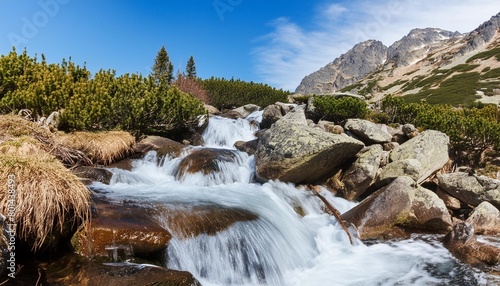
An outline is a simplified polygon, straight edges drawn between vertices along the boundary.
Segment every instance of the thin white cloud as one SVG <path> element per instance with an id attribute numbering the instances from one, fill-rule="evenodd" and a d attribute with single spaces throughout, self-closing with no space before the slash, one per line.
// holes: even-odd
<path id="1" fill-rule="evenodd" d="M 314 28 L 307 30 L 286 18 L 279 18 L 270 25 L 273 31 L 257 40 L 258 45 L 253 51 L 256 71 L 262 81 L 277 87 L 292 91 L 298 86 L 303 77 L 326 65 L 361 41 L 372 39 L 380 40 L 387 46 L 409 33 L 410 29 L 432 27 L 465 33 L 471 31 L 500 11 L 500 0 L 442 0 L 438 1 L 424 0 L 419 1 L 405 0 L 393 0 L 389 1 L 377 0 L 359 0 L 357 1 L 345 1 L 342 5 L 337 1 L 317 6 L 317 12 L 310 20 L 315 22 Z"/>

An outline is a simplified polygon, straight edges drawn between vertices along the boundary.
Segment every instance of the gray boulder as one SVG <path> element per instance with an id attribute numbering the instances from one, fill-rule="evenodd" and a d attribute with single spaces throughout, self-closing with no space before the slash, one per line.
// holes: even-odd
<path id="1" fill-rule="evenodd" d="M 374 123 L 367 120 L 359 119 L 348 119 L 344 127 L 355 135 L 361 140 L 367 144 L 382 143 L 386 143 L 391 141 L 392 137 L 388 132 L 384 131 L 378 126 Z"/>
<path id="2" fill-rule="evenodd" d="M 371 195 L 358 205 L 342 215 L 344 220 L 355 225 L 358 229 L 361 239 L 386 239 L 406 235 L 405 229 L 417 229 L 433 233 L 437 232 L 441 233 L 451 229 L 451 218 L 443 202 L 432 192 L 417 185 L 414 180 L 408 177 L 399 177 L 390 184 Z"/>
<path id="3" fill-rule="evenodd" d="M 477 206 L 466 221 L 472 225 L 476 234 L 493 235 L 500 234 L 500 211 L 491 204 L 487 202 L 483 202 Z"/>
<path id="4" fill-rule="evenodd" d="M 282 107 L 283 106 L 281 106 L 277 104 L 273 104 L 268 106 L 264 108 L 262 118 L 262 122 L 261 120 L 260 127 L 261 129 L 265 129 L 270 128 L 272 124 L 279 120 L 281 118 L 286 114 Z"/>
<path id="5" fill-rule="evenodd" d="M 449 144 L 449 137 L 445 134 L 441 132 L 432 130 L 427 130 L 392 150 L 390 154 L 390 162 L 382 171 L 381 176 L 381 180 L 391 179 L 403 175 L 407 175 L 413 178 L 420 183 L 443 167 L 449 160 L 448 152 Z"/>
<path id="6" fill-rule="evenodd" d="M 447 174 L 441 174 L 437 176 L 439 187 L 454 197 L 467 204 L 474 206 L 478 206 L 481 202 L 486 201 L 498 208 L 500 207 L 500 181 L 483 176 L 469 175 L 466 173 L 451 173 Z"/>
<path id="7" fill-rule="evenodd" d="M 317 128 L 307 126 L 307 122 L 303 107 L 298 107 L 289 113 L 261 135 L 256 154 L 256 171 L 258 177 L 265 180 L 276 179 L 287 182 L 300 183 L 313 182 L 328 175 L 346 161 L 351 158 L 364 147 L 363 143 L 344 134 L 337 135 L 325 132 Z"/>
<path id="8" fill-rule="evenodd" d="M 383 151 L 381 145 L 373 145 L 358 153 L 358 158 L 351 167 L 347 170 L 343 176 L 342 181 L 344 185 L 343 197 L 349 200 L 355 200 L 365 193 L 365 192 L 372 184 L 375 180 L 379 169 Z"/>

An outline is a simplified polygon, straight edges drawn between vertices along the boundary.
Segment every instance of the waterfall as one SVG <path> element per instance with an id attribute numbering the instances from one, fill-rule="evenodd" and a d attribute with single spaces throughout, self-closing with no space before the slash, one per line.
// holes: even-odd
<path id="1" fill-rule="evenodd" d="M 97 185 L 110 200 L 129 200 L 139 203 L 169 206 L 182 206 L 187 209 L 199 206 L 213 206 L 217 208 L 237 208 L 255 215 L 257 219 L 237 222 L 214 234 L 203 234 L 186 237 L 169 228 L 169 215 L 159 212 L 157 219 L 162 226 L 170 230 L 173 236 L 165 252 L 165 266 L 172 269 L 189 271 L 204 285 L 416 285 L 487 285 L 484 275 L 459 262 L 437 241 L 435 236 L 415 236 L 408 240 L 366 244 L 356 239 L 353 245 L 336 220 L 324 212 L 322 202 L 311 193 L 294 185 L 276 181 L 258 183 L 253 180 L 255 167 L 253 157 L 235 150 L 233 145 L 237 140 L 251 141 L 258 126 L 253 121 L 260 120 L 262 113 L 254 113 L 246 119 L 227 119 L 213 116 L 203 135 L 207 146 L 187 148 L 178 158 L 167 157 L 159 159 L 153 150 L 142 159 L 134 161 L 133 169 L 129 171 L 112 168 L 113 176 L 110 185 Z M 215 175 L 197 173 L 179 177 L 178 172 L 181 161 L 194 151 L 207 147 L 231 150 L 235 161 L 218 163 L 219 174 Z M 335 196 L 323 188 L 322 195 L 341 212 L 347 211 L 357 204 Z"/>

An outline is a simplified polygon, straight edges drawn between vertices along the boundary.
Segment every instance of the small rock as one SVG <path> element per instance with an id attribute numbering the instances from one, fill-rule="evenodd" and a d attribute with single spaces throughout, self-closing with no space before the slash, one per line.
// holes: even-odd
<path id="1" fill-rule="evenodd" d="M 413 124 L 406 124 L 402 126 L 402 130 L 405 135 L 409 138 L 413 138 L 418 135 L 418 131 Z"/>
<path id="2" fill-rule="evenodd" d="M 111 179 L 113 175 L 112 172 L 106 169 L 88 166 L 79 166 L 72 170 L 73 173 L 78 177 L 85 180 L 84 181 L 84 182 L 89 183 L 96 182 L 100 182 L 105 184 L 109 184 Z"/>
<path id="3" fill-rule="evenodd" d="M 253 139 L 255 140 L 247 141 L 239 141 L 235 142 L 234 147 L 238 150 L 246 153 L 250 155 L 253 155 L 256 151 L 258 144 L 259 139 Z"/>

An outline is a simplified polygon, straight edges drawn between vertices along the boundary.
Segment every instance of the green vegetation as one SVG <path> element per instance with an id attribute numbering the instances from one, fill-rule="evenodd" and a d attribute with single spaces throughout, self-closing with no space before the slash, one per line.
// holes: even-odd
<path id="1" fill-rule="evenodd" d="M 365 96 L 370 93 L 377 87 L 378 87 L 378 81 L 375 79 L 371 80 L 370 80 L 364 88 L 359 91 L 359 94 Z"/>
<path id="2" fill-rule="evenodd" d="M 483 52 L 479 53 L 469 58 L 466 62 L 468 63 L 473 61 L 477 59 L 479 59 L 483 60 L 488 59 L 494 56 L 495 56 L 497 61 L 500 61 L 500 47 L 499 47 Z"/>
<path id="3" fill-rule="evenodd" d="M 381 91 L 386 91 L 396 86 L 401 85 L 402 85 L 408 82 L 407 80 L 400 80 L 402 79 L 398 80 L 386 86 L 381 88 L 383 90 Z"/>
<path id="4" fill-rule="evenodd" d="M 348 86 L 347 86 L 339 90 L 339 92 L 349 92 L 349 91 L 358 89 L 364 86 L 364 84 L 359 82 L 356 83 Z"/>
<path id="5" fill-rule="evenodd" d="M 251 103 L 261 106 L 266 106 L 274 103 L 278 101 L 285 102 L 287 101 L 287 97 L 290 93 L 281 89 L 276 89 L 268 85 L 259 83 L 241 81 L 241 80 L 218 78 L 212 77 L 203 81 L 203 86 L 207 93 L 209 104 L 221 109 L 231 108 L 244 105 Z"/>
<path id="6" fill-rule="evenodd" d="M 432 89 L 425 89 L 416 94 L 407 95 L 405 98 L 408 102 L 416 102 L 424 100 L 431 104 L 447 104 L 455 106 L 464 105 L 469 105 L 479 98 L 476 96 L 477 84 L 480 78 L 479 73 L 475 72 L 471 73 L 464 73 L 455 75 L 443 81 L 438 88 Z"/>
<path id="7" fill-rule="evenodd" d="M 198 116 L 206 112 L 202 102 L 193 96 L 170 86 L 171 78 L 170 73 L 172 69 L 163 47 L 158 54 L 151 74 L 147 77 L 127 74 L 117 77 L 114 71 L 101 70 L 92 77 L 86 68 L 77 66 L 70 61 L 64 61 L 60 64 L 47 64 L 42 55 L 42 61 L 29 57 L 26 51 L 18 55 L 15 50 L 0 58 L 0 112 L 5 113 L 17 112 L 22 109 L 29 109 L 35 119 L 43 116 L 47 116 L 54 111 L 64 111 L 61 116 L 61 130 L 101 130 L 122 129 L 140 133 L 167 133 L 173 130 L 181 129 L 196 122 Z"/>
<path id="8" fill-rule="evenodd" d="M 337 123 L 344 121 L 350 118 L 365 118 L 369 112 L 369 110 L 365 101 L 357 98 L 347 96 L 343 97 L 337 98 L 333 96 L 315 96 L 314 104 L 317 108 L 319 114 L 327 120 L 331 120 Z"/>
<path id="9" fill-rule="evenodd" d="M 489 147 L 493 147 L 498 150 L 500 149 L 500 127 L 497 107 L 493 105 L 476 104 L 476 107 L 470 108 L 455 108 L 450 105 L 431 105 L 425 102 L 413 103 L 405 102 L 402 98 L 386 97 L 382 103 L 382 110 L 389 115 L 391 122 L 397 122 L 402 124 L 409 123 L 413 124 L 421 128 L 438 130 L 447 134 L 450 138 L 452 150 L 458 155 L 462 151 L 466 151 L 473 155 L 473 159 L 477 160 L 481 152 Z"/>
<path id="10" fill-rule="evenodd" d="M 169 58 L 168 53 L 163 45 L 158 52 L 150 75 L 154 80 L 155 84 L 158 86 L 164 86 L 164 87 L 168 86 L 172 83 L 173 79 L 173 72 L 174 68 L 172 63 Z"/>
<path id="11" fill-rule="evenodd" d="M 196 70 L 196 65 L 193 56 L 190 56 L 190 57 L 186 65 L 186 77 L 192 79 L 197 77 Z"/>

